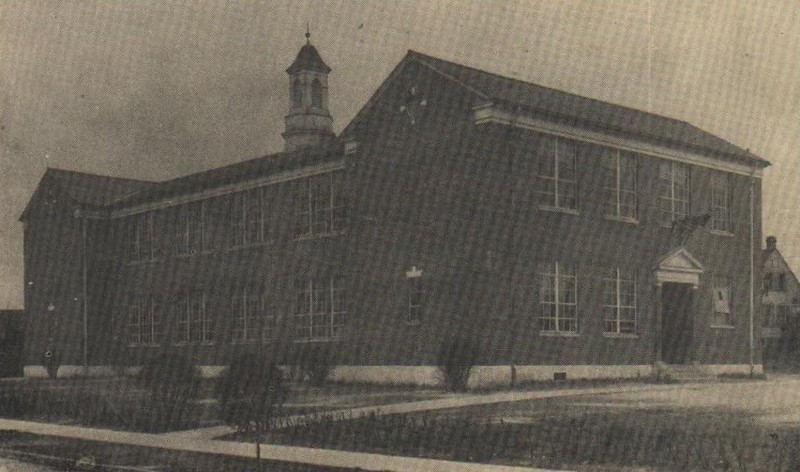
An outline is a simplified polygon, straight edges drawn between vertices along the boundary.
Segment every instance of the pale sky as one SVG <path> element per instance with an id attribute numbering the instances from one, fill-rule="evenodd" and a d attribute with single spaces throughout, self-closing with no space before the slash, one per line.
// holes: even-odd
<path id="1" fill-rule="evenodd" d="M 561 1 L 272 1 L 22 1 L 0 0 L 0 308 L 22 308 L 22 226 L 17 219 L 47 167 L 143 179 L 161 180 L 279 151 L 288 97 L 285 70 L 304 41 L 306 21 L 311 24 L 312 40 L 332 70 L 329 85 L 336 132 L 342 129 L 409 49 L 520 79 L 685 120 L 772 161 L 765 178 L 764 235 L 773 234 L 793 269 L 800 269 L 800 17 L 800 0 L 682 1 L 653 0 Z"/>

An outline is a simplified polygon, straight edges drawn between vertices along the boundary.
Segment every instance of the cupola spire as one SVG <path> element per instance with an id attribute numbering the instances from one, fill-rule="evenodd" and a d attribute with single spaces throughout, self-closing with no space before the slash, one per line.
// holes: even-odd
<path id="1" fill-rule="evenodd" d="M 334 136 L 332 129 L 332 120 L 328 107 L 328 74 L 332 71 L 323 60 L 317 50 L 310 42 L 310 28 L 308 24 L 305 35 L 307 42 L 301 48 L 292 64 L 285 70 L 289 76 L 290 105 L 289 111 L 285 118 L 285 130 L 283 134 L 286 151 L 321 145 Z"/>

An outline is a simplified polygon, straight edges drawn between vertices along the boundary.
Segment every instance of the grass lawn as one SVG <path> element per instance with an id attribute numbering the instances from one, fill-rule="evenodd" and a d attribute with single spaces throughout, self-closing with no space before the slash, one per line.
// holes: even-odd
<path id="1" fill-rule="evenodd" d="M 478 462 L 533 466 L 546 468 L 590 471 L 621 470 L 673 471 L 800 471 L 800 429 L 795 426 L 769 426 L 760 421 L 755 411 L 752 415 L 723 405 L 686 407 L 675 404 L 624 402 L 601 396 L 577 396 L 568 398 L 517 402 L 397 416 L 373 416 L 343 421 L 320 420 L 312 424 L 299 424 L 271 432 L 265 442 Z"/>
<path id="2" fill-rule="evenodd" d="M 0 430 L 0 456 L 14 458 L 24 461 L 43 464 L 58 470 L 76 470 L 75 465 L 76 461 L 85 456 L 92 456 L 99 467 L 92 470 L 120 470 L 114 468 L 119 466 L 134 467 L 141 470 L 178 472 L 284 472 L 322 472 L 348 470 L 344 469 L 323 468 L 262 461 L 259 465 L 252 459 L 239 458 L 215 455 L 182 452 L 49 437 Z"/>

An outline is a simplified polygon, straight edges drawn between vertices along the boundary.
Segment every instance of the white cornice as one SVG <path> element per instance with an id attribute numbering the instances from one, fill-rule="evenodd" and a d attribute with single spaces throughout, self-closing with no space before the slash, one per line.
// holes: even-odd
<path id="1" fill-rule="evenodd" d="M 345 164 L 343 159 L 331 162 L 307 167 L 234 184 L 214 188 L 199 192 L 182 195 L 176 197 L 117 210 L 110 212 L 111 219 L 179 205 L 260 187 L 308 177 L 344 169 Z"/>
<path id="2" fill-rule="evenodd" d="M 587 142 L 652 156 L 665 159 L 732 173 L 760 178 L 763 176 L 763 169 L 710 157 L 696 153 L 680 151 L 673 149 L 636 140 L 618 137 L 566 125 L 551 122 L 529 116 L 521 116 L 500 109 L 491 102 L 474 108 L 474 121 L 476 125 L 488 123 L 497 123 Z"/>

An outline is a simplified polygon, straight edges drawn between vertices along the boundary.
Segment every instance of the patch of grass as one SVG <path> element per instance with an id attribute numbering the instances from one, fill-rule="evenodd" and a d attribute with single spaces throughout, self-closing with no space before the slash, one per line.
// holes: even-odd
<path id="1" fill-rule="evenodd" d="M 329 472 L 353 469 L 316 467 L 287 463 L 263 461 L 259 464 L 252 459 L 210 454 L 192 453 L 159 449 L 94 442 L 36 435 L 0 430 L 0 455 L 41 463 L 62 470 L 74 470 L 74 464 L 80 457 L 91 456 L 96 459 L 98 466 L 97 471 L 119 471 L 118 467 L 134 467 L 144 470 L 179 472 L 216 472 L 220 471 L 233 472 Z M 37 458 L 32 455 L 52 457 L 50 459 L 41 457 Z"/>
<path id="2" fill-rule="evenodd" d="M 529 417 L 480 416 L 464 411 L 383 416 L 373 415 L 349 419 L 320 415 L 311 421 L 277 425 L 266 437 L 268 442 L 291 445 L 404 455 L 474 462 L 509 464 L 559 469 L 572 469 L 590 464 L 600 467 L 646 467 L 650 470 L 668 471 L 679 470 L 724 470 L 774 472 L 800 470 L 800 430 L 767 431 L 747 418 L 721 410 L 675 410 L 656 408 L 646 410 L 589 408 L 562 402 L 552 402 Z"/>

